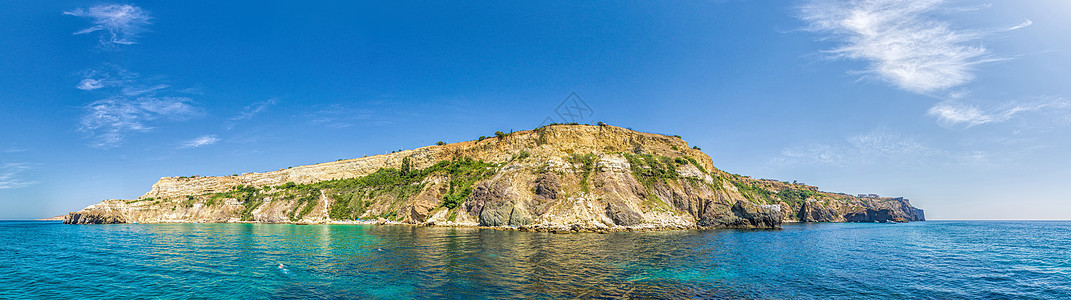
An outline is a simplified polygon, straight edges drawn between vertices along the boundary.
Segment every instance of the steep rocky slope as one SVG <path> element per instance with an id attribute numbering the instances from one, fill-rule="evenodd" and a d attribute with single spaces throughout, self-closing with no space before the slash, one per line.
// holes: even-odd
<path id="1" fill-rule="evenodd" d="M 819 192 L 816 187 L 735 175 L 716 169 L 709 157 L 677 137 L 639 132 L 613 126 L 552 125 L 473 141 L 426 147 L 383 155 L 289 168 L 278 171 L 219 177 L 166 177 L 159 180 L 148 193 L 134 200 L 107 200 L 68 215 L 63 222 L 71 224 L 112 223 L 209 222 L 337 223 L 366 222 L 392 222 L 429 225 L 506 227 L 524 230 L 570 231 L 595 231 L 713 227 L 752 228 L 777 228 L 785 220 L 833 222 L 856 221 L 923 221 L 922 212 L 900 198 L 859 198 L 842 194 Z"/>

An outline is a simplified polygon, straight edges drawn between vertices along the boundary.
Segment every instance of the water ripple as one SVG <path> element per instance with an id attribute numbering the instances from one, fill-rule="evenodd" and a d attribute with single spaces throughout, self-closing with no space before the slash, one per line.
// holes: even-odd
<path id="1" fill-rule="evenodd" d="M 514 298 L 739 298 L 750 299 L 913 298 L 1066 298 L 1071 292 L 1071 222 L 928 222 L 904 224 L 789 224 L 782 230 L 708 230 L 599 234 L 547 234 L 464 228 L 347 225 L 313 226 L 242 224 L 164 224 L 71 226 L 48 222 L 0 222 L 0 298 L 221 298 L 285 299 Z"/>

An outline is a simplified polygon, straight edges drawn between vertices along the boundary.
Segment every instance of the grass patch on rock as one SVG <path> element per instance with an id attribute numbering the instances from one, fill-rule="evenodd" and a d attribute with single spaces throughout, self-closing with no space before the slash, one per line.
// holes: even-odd
<path id="1" fill-rule="evenodd" d="M 577 154 L 573 154 L 569 157 L 569 161 L 574 165 L 574 168 L 579 168 L 579 172 L 581 173 L 580 188 L 583 192 L 588 193 L 589 191 L 588 184 L 588 180 L 592 172 L 595 168 L 595 163 L 597 159 L 596 154 L 589 154 L 583 155 Z"/>
<path id="2" fill-rule="evenodd" d="M 375 172 L 362 177 L 331 180 L 307 184 L 298 184 L 291 182 L 276 186 L 259 188 L 253 186 L 239 185 L 226 192 L 205 194 L 200 197 L 188 196 L 183 204 L 190 207 L 193 201 L 204 199 L 206 206 L 222 205 L 224 199 L 235 199 L 243 208 L 239 215 L 242 221 L 250 221 L 254 219 L 252 212 L 269 198 L 297 202 L 286 215 L 292 221 L 300 220 L 310 213 L 318 204 L 322 194 L 333 200 L 328 209 L 328 218 L 339 220 L 352 220 L 364 215 L 373 204 L 383 197 L 392 200 L 387 210 L 376 216 L 394 220 L 399 218 L 398 210 L 405 200 L 421 192 L 428 176 L 445 176 L 449 178 L 449 189 L 443 197 L 441 206 L 453 209 L 464 203 L 471 193 L 476 182 L 489 178 L 497 171 L 498 165 L 466 157 L 459 159 L 439 162 L 425 169 L 415 169 L 407 157 L 403 162 L 401 168 L 380 168 Z"/>

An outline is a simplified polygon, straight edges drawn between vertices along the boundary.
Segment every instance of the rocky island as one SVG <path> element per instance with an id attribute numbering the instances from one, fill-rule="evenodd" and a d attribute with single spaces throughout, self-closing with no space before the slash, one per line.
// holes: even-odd
<path id="1" fill-rule="evenodd" d="M 162 177 L 148 192 L 134 200 L 106 200 L 69 214 L 62 220 L 68 224 L 151 223 L 194 222 L 247 222 L 313 224 L 352 223 L 398 223 L 443 226 L 476 226 L 552 232 L 646 230 L 704 228 L 779 228 L 783 222 L 903 222 L 924 220 L 924 213 L 902 198 L 862 197 L 821 191 L 815 186 L 735 175 L 715 168 L 711 158 L 679 137 L 642 132 L 601 124 L 597 125 L 550 125 L 526 131 L 502 133 L 472 141 L 437 145 L 387 154 L 290 168 L 270 172 L 214 177 Z"/>

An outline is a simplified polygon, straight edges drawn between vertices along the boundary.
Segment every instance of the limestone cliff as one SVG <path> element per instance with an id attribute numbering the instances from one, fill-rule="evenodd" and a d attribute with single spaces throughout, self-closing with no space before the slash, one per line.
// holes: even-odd
<path id="1" fill-rule="evenodd" d="M 677 137 L 639 132 L 613 126 L 552 125 L 473 141 L 426 147 L 383 155 L 289 168 L 278 171 L 219 177 L 166 177 L 159 180 L 148 193 L 134 200 L 107 200 L 68 215 L 63 222 L 71 224 L 113 223 L 216 222 L 336 223 L 359 222 L 393 222 L 428 225 L 505 227 L 526 230 L 569 231 L 597 231 L 715 227 L 750 228 L 778 228 L 784 220 L 815 221 L 922 221 L 922 211 L 911 207 L 907 200 L 886 198 L 867 199 L 818 191 L 816 187 L 750 178 L 717 170 L 709 157 Z"/>

